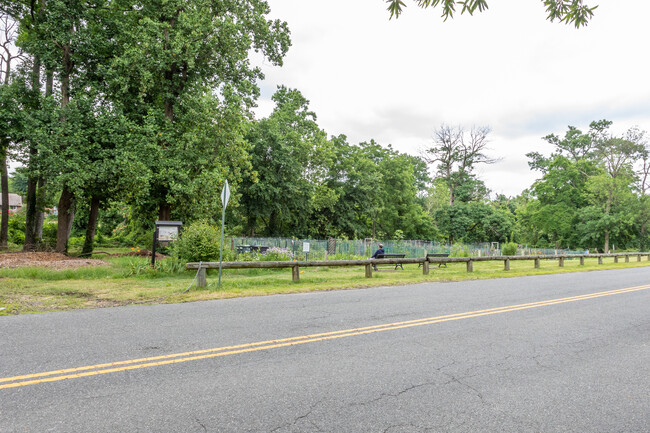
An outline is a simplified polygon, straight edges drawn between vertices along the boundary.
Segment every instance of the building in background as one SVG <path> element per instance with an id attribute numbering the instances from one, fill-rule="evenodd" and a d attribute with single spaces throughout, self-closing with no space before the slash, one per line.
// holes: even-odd
<path id="1" fill-rule="evenodd" d="M 21 209 L 23 205 L 22 198 L 20 195 L 11 193 L 9 195 L 9 214 L 13 214 L 17 212 Z M 0 194 L 0 207 L 2 204 L 2 197 Z"/>

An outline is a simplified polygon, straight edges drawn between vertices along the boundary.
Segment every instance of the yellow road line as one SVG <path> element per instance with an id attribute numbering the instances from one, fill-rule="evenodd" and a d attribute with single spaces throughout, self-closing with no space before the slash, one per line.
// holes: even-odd
<path id="1" fill-rule="evenodd" d="M 419 326 L 496 314 L 584 300 L 650 289 L 650 285 L 643 285 L 634 287 L 576 296 L 494 308 L 427 318 L 330 332 L 230 346 L 144 358 L 65 369 L 10 377 L 0 378 L 0 382 L 15 382 L 0 385 L 0 389 L 12 388 L 36 384 L 91 376 L 192 361 L 297 345 L 362 335 Z"/>

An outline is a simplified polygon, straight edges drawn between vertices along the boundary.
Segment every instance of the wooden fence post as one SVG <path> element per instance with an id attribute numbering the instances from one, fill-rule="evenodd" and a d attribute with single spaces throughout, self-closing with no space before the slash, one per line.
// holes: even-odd
<path id="1" fill-rule="evenodd" d="M 629 263 L 629 255 L 626 255 L 625 258 L 625 262 L 628 263 Z"/>
<path id="2" fill-rule="evenodd" d="M 534 267 L 535 269 L 539 269 L 540 267 L 540 260 L 539 258 L 535 258 L 534 261 Z"/>
<path id="3" fill-rule="evenodd" d="M 365 267 L 365 277 L 368 278 L 372 278 L 372 265 L 370 264 L 366 264 Z"/>
<path id="4" fill-rule="evenodd" d="M 559 257 L 559 267 L 564 267 L 564 257 Z"/>
<path id="5" fill-rule="evenodd" d="M 466 262 L 467 270 L 467 272 L 473 272 L 473 261 L 471 259 Z"/>
<path id="6" fill-rule="evenodd" d="M 198 272 L 197 283 L 197 287 L 206 287 L 207 285 L 207 268 L 203 267 L 200 266 Z"/>
<path id="7" fill-rule="evenodd" d="M 510 259 L 505 259 L 504 262 L 504 271 L 509 271 L 510 269 Z"/>
<path id="8" fill-rule="evenodd" d="M 641 262 L 641 255 L 637 255 L 637 262 Z"/>
<path id="9" fill-rule="evenodd" d="M 584 266 L 584 256 L 580 256 L 580 266 Z"/>
<path id="10" fill-rule="evenodd" d="M 599 256 L 598 259 L 598 264 L 601 265 L 603 264 L 603 260 L 601 256 Z"/>
<path id="11" fill-rule="evenodd" d="M 618 256 L 614 256 L 614 263 L 618 263 Z"/>
<path id="12" fill-rule="evenodd" d="M 428 260 L 425 260 L 423 263 L 423 275 L 428 275 L 429 273 L 429 265 L 430 265 Z"/>
<path id="13" fill-rule="evenodd" d="M 294 282 L 298 282 L 299 280 L 299 275 L 300 271 L 299 270 L 299 266 L 293 266 L 292 269 L 292 279 Z"/>

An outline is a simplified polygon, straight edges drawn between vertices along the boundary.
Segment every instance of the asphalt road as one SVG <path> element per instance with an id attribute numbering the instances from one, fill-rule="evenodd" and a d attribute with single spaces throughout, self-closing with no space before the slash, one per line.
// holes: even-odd
<path id="1" fill-rule="evenodd" d="M 453 283 L 439 283 L 155 306 L 140 306 L 33 315 L 0 317 L 0 432 L 464 432 L 650 432 L 650 268 L 631 269 Z"/>

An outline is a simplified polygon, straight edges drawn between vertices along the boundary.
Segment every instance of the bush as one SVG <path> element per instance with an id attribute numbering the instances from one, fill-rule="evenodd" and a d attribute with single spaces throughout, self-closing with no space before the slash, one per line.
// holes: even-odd
<path id="1" fill-rule="evenodd" d="M 58 225 L 56 221 L 48 220 L 46 219 L 43 224 L 42 241 L 45 247 L 53 247 L 56 245 L 57 235 L 57 225 Z"/>
<path id="2" fill-rule="evenodd" d="M 24 235 L 26 222 L 25 221 L 25 212 L 19 212 L 16 214 L 10 215 L 8 223 L 8 241 L 15 244 L 22 245 L 24 244 L 25 237 Z"/>
<path id="3" fill-rule="evenodd" d="M 191 224 L 183 230 L 180 239 L 175 242 L 174 249 L 177 251 L 179 258 L 187 262 L 209 261 L 218 259 L 220 250 L 220 231 L 206 222 L 197 222 Z"/>
<path id="4" fill-rule="evenodd" d="M 502 246 L 502 254 L 505 256 L 512 256 L 516 255 L 517 250 L 518 246 L 516 243 L 512 242 L 508 242 Z"/>

